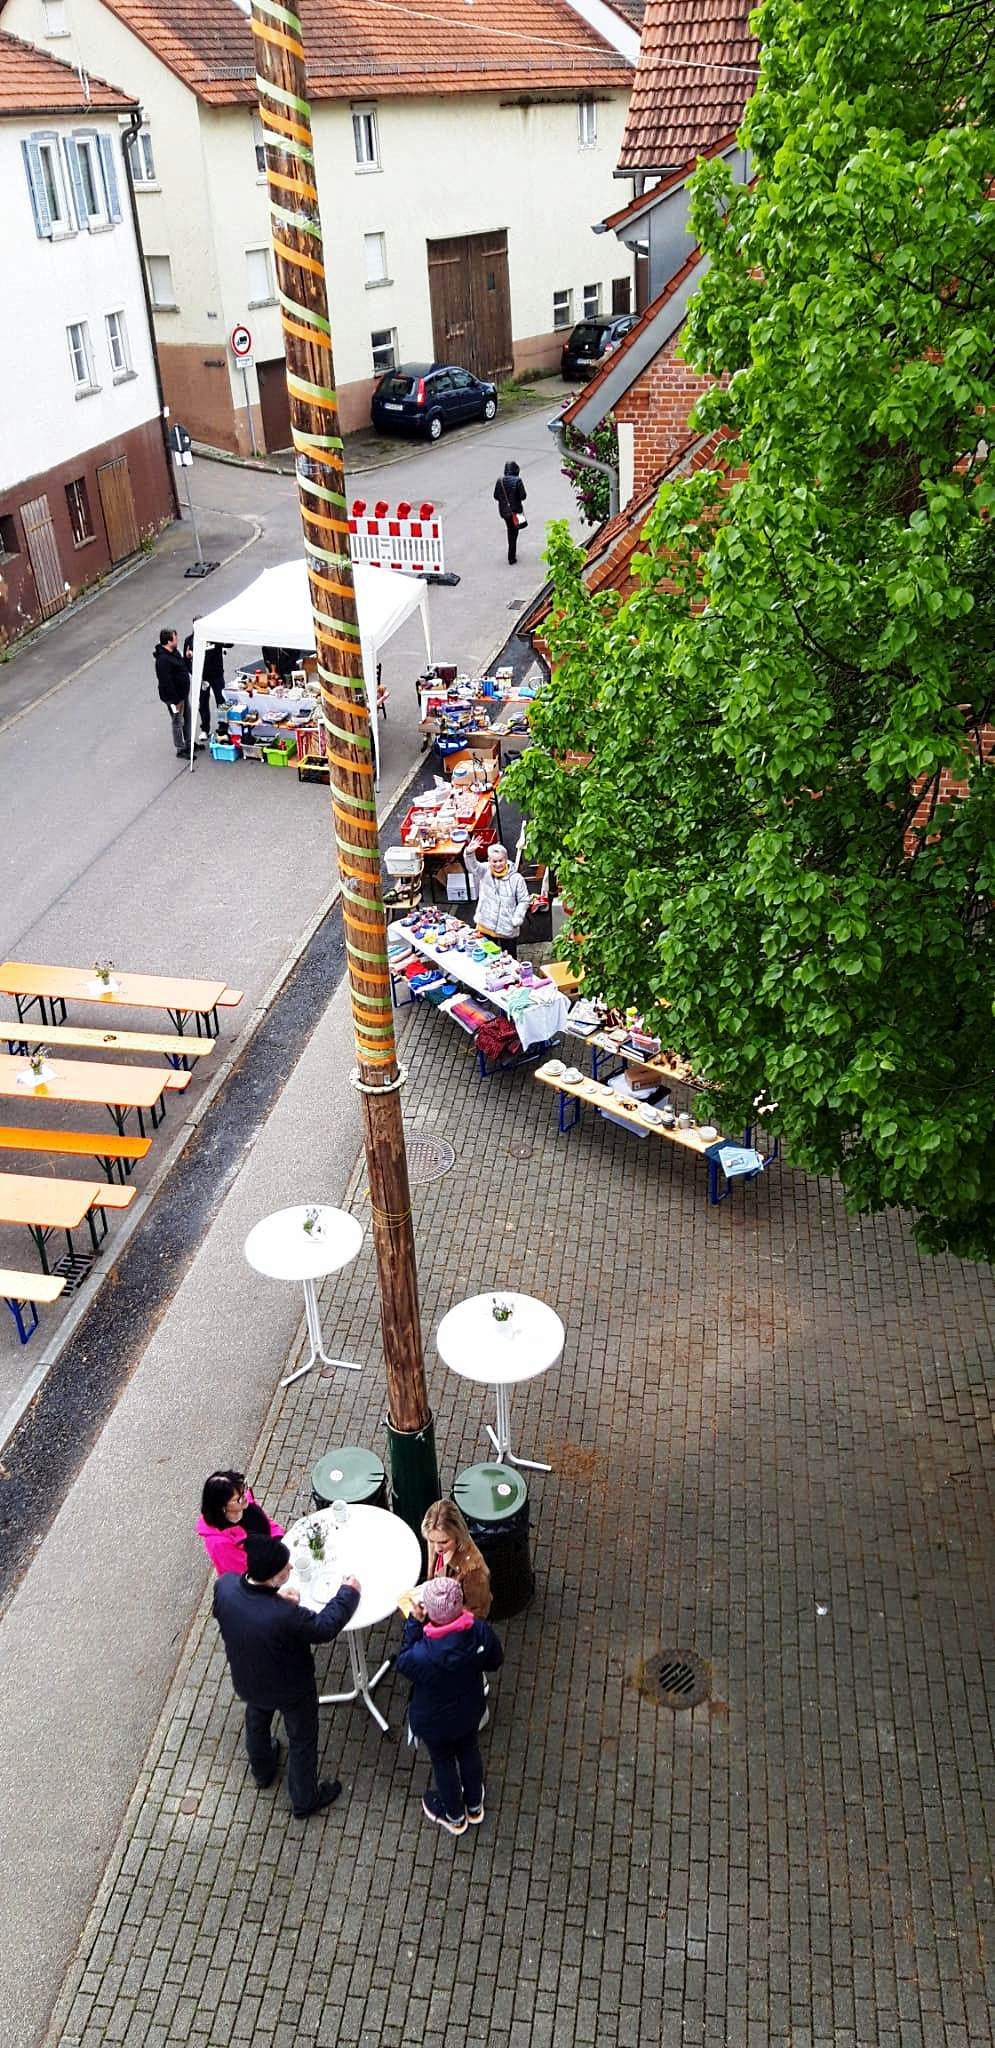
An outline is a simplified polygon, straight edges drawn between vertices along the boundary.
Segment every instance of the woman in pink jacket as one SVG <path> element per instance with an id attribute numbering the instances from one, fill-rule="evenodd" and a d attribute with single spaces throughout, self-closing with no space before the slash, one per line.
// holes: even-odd
<path id="1" fill-rule="evenodd" d="M 219 1575 L 227 1573 L 245 1574 L 245 1537 L 251 1534 L 281 1538 L 284 1532 L 281 1526 L 270 1519 L 256 1502 L 243 1474 L 234 1470 L 216 1471 L 205 1481 L 197 1530 L 209 1558 Z"/>

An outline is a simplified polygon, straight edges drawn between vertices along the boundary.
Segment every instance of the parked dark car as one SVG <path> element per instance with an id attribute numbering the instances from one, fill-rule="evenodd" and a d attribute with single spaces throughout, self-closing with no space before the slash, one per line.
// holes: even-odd
<path id="1" fill-rule="evenodd" d="M 627 314 L 584 320 L 575 326 L 563 347 L 561 355 L 561 372 L 564 378 L 580 378 L 587 380 L 635 325 L 634 316 Z"/>
<path id="2" fill-rule="evenodd" d="M 377 430 L 420 432 L 437 441 L 445 427 L 470 419 L 493 420 L 498 408 L 496 384 L 481 380 L 459 366 L 417 362 L 401 366 L 383 375 L 371 400 L 371 419 Z"/>

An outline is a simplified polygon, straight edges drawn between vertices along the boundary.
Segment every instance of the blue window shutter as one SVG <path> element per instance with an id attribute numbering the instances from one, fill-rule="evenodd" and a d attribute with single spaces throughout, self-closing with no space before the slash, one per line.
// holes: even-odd
<path id="1" fill-rule="evenodd" d="M 89 218 L 79 162 L 77 146 L 74 137 L 65 137 L 64 147 L 69 173 L 76 215 L 79 228 L 85 232 L 89 226 Z"/>
<path id="2" fill-rule="evenodd" d="M 100 134 L 98 138 L 102 165 L 109 218 L 115 223 L 122 219 L 119 197 L 113 142 L 107 135 Z"/>
<path id="3" fill-rule="evenodd" d="M 22 140 L 22 148 L 37 236 L 42 237 L 51 237 L 52 223 L 44 182 L 39 151 L 35 140 Z"/>

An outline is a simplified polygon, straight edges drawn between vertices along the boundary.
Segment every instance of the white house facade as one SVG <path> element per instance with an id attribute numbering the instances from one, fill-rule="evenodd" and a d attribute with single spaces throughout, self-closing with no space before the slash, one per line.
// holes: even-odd
<path id="1" fill-rule="evenodd" d="M 344 429 L 365 424 L 376 377 L 395 362 L 444 358 L 497 377 L 555 367 L 565 330 L 586 313 L 628 309 L 632 295 L 632 261 L 619 245 L 591 243 L 590 221 L 610 208 L 628 103 L 634 32 L 604 0 L 583 0 L 587 20 L 564 0 L 523 0 L 512 20 L 502 0 L 475 0 L 473 11 L 448 0 L 432 10 L 431 56 L 411 36 L 400 9 L 369 0 L 316 0 L 304 13 L 319 189 L 323 208 L 338 389 Z M 286 446 L 289 432 L 282 340 L 270 249 L 270 217 L 249 30 L 233 0 L 5 0 L 3 23 L 39 45 L 50 48 L 52 7 L 60 12 L 71 58 L 123 79 L 148 119 L 135 159 L 135 189 L 166 399 L 197 438 L 237 451 Z M 238 325 L 252 333 L 251 368 L 242 372 L 228 343 Z M 439 55 L 458 33 L 467 55 Z"/>
<path id="2" fill-rule="evenodd" d="M 4 195 L 5 280 L 18 297 L 0 326 L 0 370 L 4 423 L 0 444 L 0 640 L 7 641 L 54 612 L 153 534 L 174 513 L 172 482 L 165 453 L 155 361 L 121 145 L 130 105 L 124 94 L 0 33 L 0 188 Z"/>

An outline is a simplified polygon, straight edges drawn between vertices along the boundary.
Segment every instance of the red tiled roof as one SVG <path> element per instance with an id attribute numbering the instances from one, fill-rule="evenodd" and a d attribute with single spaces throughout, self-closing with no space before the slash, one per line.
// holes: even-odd
<path id="1" fill-rule="evenodd" d="M 641 29 L 645 10 L 645 0 L 605 0 L 608 5 L 638 31 Z"/>
<path id="2" fill-rule="evenodd" d="M 646 0 L 639 56 L 618 167 L 620 175 L 685 164 L 737 128 L 756 79 L 758 45 L 747 27 L 753 0 Z"/>
<path id="3" fill-rule="evenodd" d="M 301 10 L 311 95 L 314 100 L 386 98 L 407 95 L 554 90 L 577 92 L 630 88 L 632 66 L 579 17 L 565 0 L 473 0 L 424 0 L 421 6 L 401 0 L 305 0 Z M 236 0 L 104 0 L 113 13 L 199 96 L 211 105 L 255 101 L 255 73 L 250 26 Z"/>
<path id="4" fill-rule="evenodd" d="M 127 111 L 137 103 L 103 80 L 86 73 L 86 89 L 76 68 L 34 48 L 4 31 L 0 31 L 0 116 L 68 113 L 75 114 L 103 110 Z"/>
<path id="5" fill-rule="evenodd" d="M 562 420 L 569 425 L 574 424 L 577 412 L 584 406 L 610 376 L 614 376 L 622 362 L 664 308 L 668 301 L 702 261 L 702 251 L 695 245 L 679 269 L 673 274 L 662 291 L 649 304 L 633 327 L 611 354 L 606 356 L 598 370 L 562 413 Z"/>

